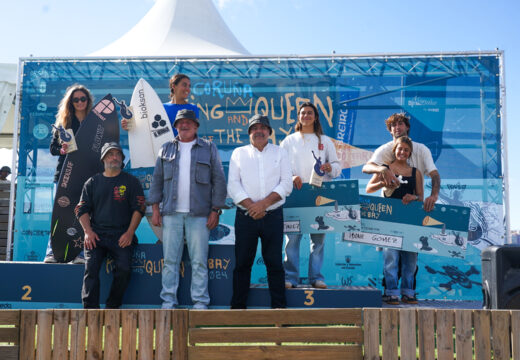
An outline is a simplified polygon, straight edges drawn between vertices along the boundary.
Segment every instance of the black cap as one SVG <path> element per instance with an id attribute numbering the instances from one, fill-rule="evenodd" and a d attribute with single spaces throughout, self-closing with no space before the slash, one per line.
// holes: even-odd
<path id="1" fill-rule="evenodd" d="M 182 109 L 177 112 L 173 126 L 174 128 L 178 120 L 185 119 L 189 119 L 194 121 L 197 125 L 197 127 L 199 126 L 199 122 L 197 118 L 196 113 L 192 110 L 186 109 Z"/>
<path id="2" fill-rule="evenodd" d="M 248 130 L 248 135 L 252 126 L 259 123 L 265 125 L 269 128 L 269 132 L 270 136 L 272 133 L 272 129 L 270 125 L 268 117 L 263 115 L 257 114 L 255 115 L 249 119 Z"/>
<path id="3" fill-rule="evenodd" d="M 4 172 L 5 171 L 9 173 L 7 174 L 11 174 L 11 170 L 9 166 L 3 166 L 0 170 L 0 172 Z"/>
<path id="4" fill-rule="evenodd" d="M 114 149 L 116 149 L 120 151 L 122 155 L 122 158 L 124 161 L 125 157 L 125 156 L 121 147 L 118 142 L 110 142 L 104 144 L 101 150 L 101 155 L 100 160 L 102 161 L 105 156 L 109 150 Z"/>

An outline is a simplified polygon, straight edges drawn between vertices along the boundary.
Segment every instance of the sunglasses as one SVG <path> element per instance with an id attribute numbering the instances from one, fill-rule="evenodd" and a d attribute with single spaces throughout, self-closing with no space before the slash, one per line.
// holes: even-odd
<path id="1" fill-rule="evenodd" d="M 83 97 L 75 98 L 72 99 L 73 103 L 83 102 L 87 101 L 87 97 L 85 96 L 81 96 Z"/>

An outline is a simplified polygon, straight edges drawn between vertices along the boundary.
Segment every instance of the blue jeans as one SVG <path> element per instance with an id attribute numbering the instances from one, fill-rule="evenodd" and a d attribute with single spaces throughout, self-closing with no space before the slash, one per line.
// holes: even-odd
<path id="1" fill-rule="evenodd" d="M 206 225 L 207 221 L 207 217 L 197 217 L 191 216 L 187 213 L 176 213 L 173 215 L 165 215 L 162 217 L 163 227 L 163 248 L 164 266 L 162 272 L 162 290 L 160 296 L 163 302 L 161 307 L 166 309 L 175 308 L 178 304 L 177 295 L 177 291 L 179 283 L 179 273 L 184 245 L 184 236 L 186 237 L 188 250 L 191 262 L 192 273 L 191 286 L 191 297 L 195 307 L 208 306 L 210 302 L 208 287 L 208 272 L 207 265 L 209 245 L 209 230 Z"/>
<path id="2" fill-rule="evenodd" d="M 285 257 L 284 261 L 285 275 L 285 280 L 295 286 L 299 283 L 299 264 L 300 242 L 303 234 L 286 234 L 287 239 L 285 247 Z M 311 242 L 311 250 L 309 259 L 308 276 L 310 285 L 311 284 L 318 280 L 324 281 L 324 277 L 321 273 L 321 269 L 323 261 L 325 234 L 310 234 Z"/>
<path id="3" fill-rule="evenodd" d="M 399 294 L 405 295 L 412 298 L 415 294 L 414 287 L 414 276 L 417 266 L 418 253 L 386 248 L 383 250 L 384 266 L 384 274 L 386 286 L 385 294 L 391 296 L 399 296 Z M 401 290 L 398 289 L 398 284 L 399 280 L 398 276 L 399 258 L 401 258 Z"/>

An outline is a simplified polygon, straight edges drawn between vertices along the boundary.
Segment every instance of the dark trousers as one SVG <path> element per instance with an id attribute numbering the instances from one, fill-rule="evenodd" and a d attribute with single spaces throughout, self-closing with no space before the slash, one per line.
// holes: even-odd
<path id="1" fill-rule="evenodd" d="M 237 208 L 235 223 L 235 260 L 236 264 L 233 273 L 233 293 L 231 303 L 231 309 L 246 309 L 248 294 L 250 288 L 251 272 L 255 257 L 258 243 L 259 236 L 261 240 L 262 257 L 266 266 L 272 308 L 286 308 L 285 283 L 285 275 L 282 260 L 283 232 L 283 214 L 282 207 L 279 208 L 269 212 L 264 218 L 256 220 L 245 214 L 245 211 Z"/>
<path id="2" fill-rule="evenodd" d="M 124 293 L 129 283 L 131 272 L 131 264 L 134 246 L 135 243 L 122 249 L 118 244 L 118 240 L 122 233 L 110 234 L 98 234 L 100 240 L 96 243 L 97 247 L 90 250 L 85 249 L 85 271 L 82 292 L 82 300 L 84 308 L 99 308 L 100 287 L 99 272 L 103 262 L 107 255 L 111 256 L 113 268 L 113 279 L 108 297 L 106 301 L 106 308 L 118 308 L 121 306 Z"/>

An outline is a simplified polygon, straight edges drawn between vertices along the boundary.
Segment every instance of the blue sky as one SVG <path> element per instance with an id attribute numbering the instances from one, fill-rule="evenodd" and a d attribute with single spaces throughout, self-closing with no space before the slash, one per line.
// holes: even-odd
<path id="1" fill-rule="evenodd" d="M 520 229 L 520 204 L 515 200 L 520 198 L 520 166 L 515 160 L 515 155 L 520 153 L 520 141 L 515 141 L 519 133 L 520 106 L 516 100 L 520 97 L 520 27 L 518 18 L 520 3 L 513 0 L 484 1 L 480 0 L 440 0 L 433 2 L 405 0 L 388 1 L 382 0 L 363 1 L 334 0 L 214 0 L 222 16 L 237 38 L 251 54 L 259 55 L 286 54 L 308 55 L 323 54 L 372 54 L 411 52 L 439 52 L 493 50 L 497 48 L 505 51 L 509 172 L 511 210 L 510 215 L 512 229 Z M 154 4 L 153 0 L 18 0 L 1 2 L 5 17 L 0 23 L 0 35 L 1 41 L 0 62 L 16 62 L 19 56 L 82 56 L 99 49 L 121 36 L 141 19 Z"/>

